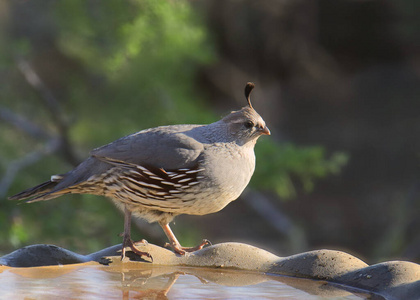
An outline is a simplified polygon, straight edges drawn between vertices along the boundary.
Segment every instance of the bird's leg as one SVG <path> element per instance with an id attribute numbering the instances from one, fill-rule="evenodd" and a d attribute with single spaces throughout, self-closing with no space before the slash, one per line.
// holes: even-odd
<path id="1" fill-rule="evenodd" d="M 123 243 L 121 257 L 122 261 L 125 257 L 126 251 L 126 247 L 128 247 L 135 253 L 140 256 L 144 256 L 148 257 L 153 260 L 150 254 L 146 252 L 140 251 L 135 245 L 131 238 L 131 212 L 125 205 L 124 216 L 124 224 Z"/>
<path id="2" fill-rule="evenodd" d="M 200 250 L 206 245 L 211 245 L 210 241 L 204 239 L 201 244 L 195 247 L 182 247 L 172 231 L 168 223 L 159 223 L 166 235 L 170 242 L 165 245 L 165 246 L 169 246 L 177 253 L 181 255 L 185 255 L 186 252 L 193 252 L 199 250 Z"/>

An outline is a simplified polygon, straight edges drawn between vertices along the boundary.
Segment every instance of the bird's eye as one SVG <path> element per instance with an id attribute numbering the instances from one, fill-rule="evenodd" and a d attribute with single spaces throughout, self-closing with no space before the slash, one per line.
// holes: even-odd
<path id="1" fill-rule="evenodd" d="M 252 128 L 253 126 L 254 128 L 254 123 L 251 121 L 246 121 L 244 124 L 244 126 L 248 129 Z"/>

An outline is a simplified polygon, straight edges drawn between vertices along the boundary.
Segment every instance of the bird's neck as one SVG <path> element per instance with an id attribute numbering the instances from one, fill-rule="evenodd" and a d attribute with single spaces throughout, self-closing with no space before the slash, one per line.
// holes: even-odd
<path id="1" fill-rule="evenodd" d="M 219 142 L 221 141 L 225 142 L 229 142 L 233 141 L 233 136 L 228 132 L 228 128 L 224 122 L 220 120 L 220 121 L 209 124 L 201 128 L 203 136 L 210 142 Z"/>

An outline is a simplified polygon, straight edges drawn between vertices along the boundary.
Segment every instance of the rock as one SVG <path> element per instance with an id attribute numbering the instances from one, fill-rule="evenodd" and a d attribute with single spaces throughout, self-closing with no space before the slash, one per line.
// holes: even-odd
<path id="1" fill-rule="evenodd" d="M 333 279 L 334 282 L 336 282 L 367 290 L 372 291 L 392 299 L 420 299 L 420 265 L 414 263 L 402 261 L 391 261 L 388 262 L 377 264 L 343 274 Z"/>
<path id="2" fill-rule="evenodd" d="M 304 278 L 316 280 L 313 284 L 301 284 L 301 281 L 292 281 L 291 285 L 298 284 L 298 288 L 315 294 L 326 293 L 337 294 L 334 284 L 343 285 L 350 289 L 355 289 L 376 294 L 389 299 L 420 299 L 420 265 L 411 262 L 397 261 L 387 262 L 370 266 L 356 257 L 341 251 L 327 250 L 319 250 L 307 252 L 286 257 L 280 257 L 261 249 L 249 245 L 238 243 L 224 243 L 206 247 L 201 250 L 181 256 L 167 249 L 150 244 L 136 243 L 139 250 L 150 253 L 153 258 L 153 262 L 148 258 L 140 257 L 128 250 L 126 261 L 122 262 L 120 256 L 121 245 L 116 245 L 88 255 L 81 255 L 59 247 L 50 245 L 34 245 L 22 248 L 0 258 L 0 265 L 12 267 L 29 267 L 74 264 L 93 261 L 108 265 L 112 268 L 134 269 L 139 267 L 148 268 L 155 266 L 164 266 L 175 269 L 179 266 L 243 270 L 276 275 L 285 275 L 297 278 Z M 255 276 L 244 273 L 244 276 L 235 277 L 229 276 L 222 278 L 218 275 L 212 279 L 218 281 L 225 281 L 233 285 L 245 282 L 256 281 Z M 280 277 L 282 282 L 289 277 Z M 152 270 L 157 271 L 156 267 Z"/>
<path id="3" fill-rule="evenodd" d="M 0 264 L 2 265 L 14 267 L 32 267 L 52 265 L 71 264 L 79 263 L 85 261 L 83 255 L 79 255 L 68 250 L 52 245 L 32 245 L 17 250 L 11 253 L 0 258 Z"/>
<path id="4" fill-rule="evenodd" d="M 317 250 L 291 256 L 277 260 L 266 272 L 297 277 L 302 277 L 314 279 L 329 280 L 329 281 L 339 276 L 355 270 L 357 270 L 369 266 L 359 259 L 349 254 L 340 251 L 328 250 Z"/>

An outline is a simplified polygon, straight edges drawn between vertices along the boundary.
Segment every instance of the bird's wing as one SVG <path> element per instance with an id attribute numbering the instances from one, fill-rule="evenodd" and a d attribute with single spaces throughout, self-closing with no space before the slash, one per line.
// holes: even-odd
<path id="1" fill-rule="evenodd" d="M 198 126 L 186 125 L 178 125 L 176 126 L 164 126 L 142 131 L 122 138 L 92 151 L 91 155 L 100 160 L 116 160 L 125 163 L 143 166 L 150 166 L 167 170 L 173 170 L 195 166 L 198 158 L 204 149 L 203 144 L 192 137 L 188 133 Z"/>
<path id="2" fill-rule="evenodd" d="M 191 131 L 201 126 L 195 125 L 176 125 L 149 129 L 124 137 L 102 147 L 96 149 L 91 152 L 91 156 L 71 171 L 36 187 L 15 196 L 16 199 L 26 198 L 32 196 L 36 196 L 30 201 L 36 201 L 52 199 L 66 193 L 96 193 L 95 190 L 90 190 L 83 186 L 84 182 L 94 181 L 96 177 L 100 177 L 114 167 L 121 167 L 125 177 L 131 180 L 137 180 L 143 184 L 145 188 L 152 188 L 160 184 L 158 192 L 162 200 L 169 200 L 176 197 L 170 194 L 179 186 L 191 186 L 196 180 L 197 173 L 203 170 L 197 168 L 199 158 L 204 148 L 203 144 L 195 139 Z M 177 170 L 177 173 L 165 171 Z M 89 189 L 93 188 L 90 182 Z M 161 195 L 164 191 L 168 194 Z M 168 185 L 169 180 L 173 183 Z M 164 178 L 168 180 L 165 184 Z"/>

